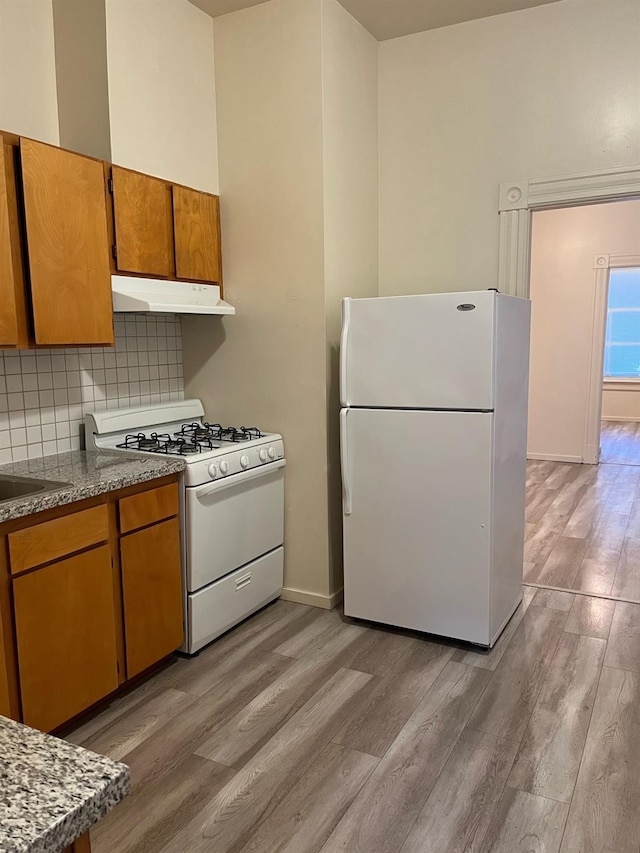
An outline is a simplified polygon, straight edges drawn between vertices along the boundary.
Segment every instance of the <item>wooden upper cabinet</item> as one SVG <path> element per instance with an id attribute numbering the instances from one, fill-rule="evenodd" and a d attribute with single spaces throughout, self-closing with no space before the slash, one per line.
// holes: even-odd
<path id="1" fill-rule="evenodd" d="M 5 143 L 0 135 L 0 347 L 28 346 L 28 326 L 26 310 L 25 286 L 15 176 L 15 148 Z"/>
<path id="2" fill-rule="evenodd" d="M 172 186 L 176 273 L 177 278 L 208 282 L 221 283 L 221 274 L 219 197 L 180 186 Z"/>
<path id="3" fill-rule="evenodd" d="M 162 180 L 113 165 L 112 178 L 117 270 L 150 276 L 169 277 L 174 273 L 171 193 L 170 186 Z"/>
<path id="4" fill-rule="evenodd" d="M 44 345 L 104 345 L 114 343 L 104 167 L 99 161 L 28 139 L 21 138 L 20 145 L 35 344 Z"/>

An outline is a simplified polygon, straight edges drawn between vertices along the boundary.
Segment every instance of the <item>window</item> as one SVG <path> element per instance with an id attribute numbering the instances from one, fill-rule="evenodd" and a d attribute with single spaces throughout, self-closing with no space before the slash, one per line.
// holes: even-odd
<path id="1" fill-rule="evenodd" d="M 640 378 L 640 267 L 631 269 L 612 269 L 610 273 L 607 312 L 604 360 L 604 378 Z"/>

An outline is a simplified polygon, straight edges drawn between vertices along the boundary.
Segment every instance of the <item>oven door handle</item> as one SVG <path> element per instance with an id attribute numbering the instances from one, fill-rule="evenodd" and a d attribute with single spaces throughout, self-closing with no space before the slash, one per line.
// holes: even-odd
<path id="1" fill-rule="evenodd" d="M 201 498 L 213 493 L 222 491 L 236 485 L 245 483 L 249 481 L 268 474 L 283 468 L 286 466 L 286 460 L 282 459 L 275 462 L 245 471 L 221 480 L 212 482 L 196 488 L 193 493 L 196 498 Z"/>

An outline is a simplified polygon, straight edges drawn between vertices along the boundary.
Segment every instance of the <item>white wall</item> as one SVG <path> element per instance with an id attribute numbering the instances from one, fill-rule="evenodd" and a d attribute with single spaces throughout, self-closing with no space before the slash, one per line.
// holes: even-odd
<path id="1" fill-rule="evenodd" d="M 112 160 L 117 164 L 214 193 L 218 191 L 216 117 L 213 45 L 213 19 L 185 0 L 106 0 L 107 48 Z"/>
<path id="2" fill-rule="evenodd" d="M 327 603 L 330 592 L 327 525 L 326 364 L 324 281 L 321 25 L 320 0 L 272 0 L 268 3 L 215 19 L 215 62 L 225 296 L 237 308 L 237 315 L 229 318 L 188 318 L 183 324 L 186 393 L 202 397 L 209 417 L 228 422 L 252 423 L 283 434 L 286 451 L 285 585 L 294 597 L 300 589 L 318 603 Z"/>
<path id="3" fill-rule="evenodd" d="M 621 255 L 640 254 L 640 200 L 536 212 L 533 214 L 531 276 L 532 318 L 528 453 L 543 457 L 582 461 L 586 422 L 595 292 L 594 255 L 603 254 Z"/>
<path id="4" fill-rule="evenodd" d="M 640 383 L 609 380 L 603 383 L 602 416 L 603 420 L 640 422 Z"/>
<path id="5" fill-rule="evenodd" d="M 49 0 L 0 0 L 0 129 L 23 135 L 54 144 L 59 143 L 56 87 L 52 5 Z"/>
<path id="6" fill-rule="evenodd" d="M 495 286 L 498 260 L 498 182 L 601 169 L 640 161 L 640 3 L 633 0 L 564 0 L 551 4 L 391 40 L 380 44 L 380 285 L 382 294 L 456 290 Z"/>
<path id="7" fill-rule="evenodd" d="M 111 161 L 109 118 L 109 100 L 106 45 L 106 0 L 52 0 L 53 11 L 60 146 L 101 159 Z"/>
<path id="8" fill-rule="evenodd" d="M 339 388 L 338 365 L 342 297 L 375 296 L 378 288 L 377 249 L 378 234 L 377 63 L 377 41 L 335 0 L 322 0 L 322 45 L 324 252 L 327 353 L 327 409 L 331 592 L 342 588 L 342 528 L 339 441 Z"/>
<path id="9" fill-rule="evenodd" d="M 117 316 L 115 322 L 116 347 L 0 352 L 0 464 L 78 448 L 84 411 L 94 408 L 105 409 L 184 397 L 180 322 L 175 317 Z M 106 0 L 114 27 L 114 44 L 128 27 L 137 27 L 137 53 L 112 56 L 115 76 L 128 74 L 124 104 L 114 103 L 117 120 L 115 137 L 125 164 L 147 171 L 144 159 L 135 162 L 141 141 L 148 145 L 154 164 L 175 179 L 213 190 L 217 188 L 215 110 L 208 110 L 214 90 L 212 20 L 184 0 L 166 0 L 151 4 L 141 0 L 126 5 L 122 0 Z M 53 9 L 50 0 L 0 0 L 0 128 L 55 144 L 60 144 Z M 162 73 L 136 61 L 144 46 L 146 62 L 154 38 L 165 48 L 174 24 L 174 35 L 193 40 L 193 52 L 187 40 L 174 47 L 180 61 L 192 53 L 187 69 L 172 69 L 176 76 L 172 90 Z M 171 132 L 154 135 L 165 119 L 167 106 L 175 106 L 180 85 L 186 89 L 191 73 L 200 79 L 194 95 L 202 101 L 193 102 L 194 90 L 187 90 L 181 115 L 197 135 L 197 144 L 181 153 Z M 74 127 L 73 97 L 91 97 L 90 84 L 74 93 L 64 88 L 65 143 L 88 153 L 81 140 L 97 145 L 108 128 L 104 122 L 91 127 Z M 94 102 L 104 109 L 104 76 L 94 61 L 96 57 L 77 46 L 75 75 L 90 74 L 99 95 Z M 73 2 L 58 3 L 58 50 L 66 51 L 71 44 L 64 39 L 82 38 L 82 27 L 74 31 Z M 91 39 L 100 35 L 100 3 L 91 4 Z M 62 87 L 75 83 L 68 63 L 62 72 Z M 128 124 L 122 120 L 131 108 L 139 112 Z M 143 91 L 147 100 L 144 111 L 135 101 Z M 122 38 L 117 50 L 131 47 Z M 83 68 L 83 55 L 92 66 Z M 189 174 L 179 171 L 186 162 Z"/>

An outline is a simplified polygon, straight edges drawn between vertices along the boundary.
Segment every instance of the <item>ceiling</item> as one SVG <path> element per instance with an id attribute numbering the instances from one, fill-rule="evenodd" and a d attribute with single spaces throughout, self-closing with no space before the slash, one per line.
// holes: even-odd
<path id="1" fill-rule="evenodd" d="M 551 3 L 559 0 L 339 0 L 343 6 L 368 30 L 380 41 L 453 24 Z M 190 1 L 213 17 L 257 5 L 269 0 L 192 0 Z"/>

